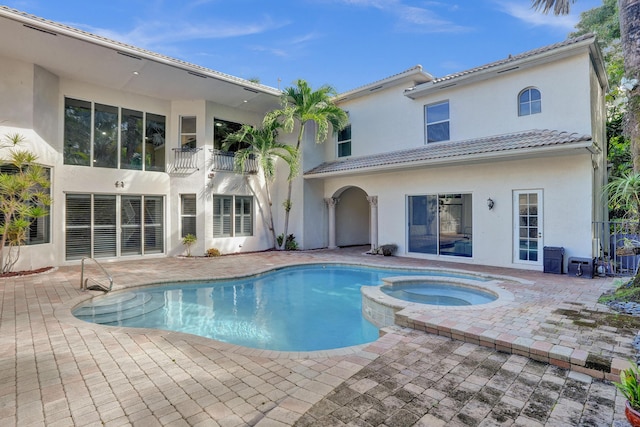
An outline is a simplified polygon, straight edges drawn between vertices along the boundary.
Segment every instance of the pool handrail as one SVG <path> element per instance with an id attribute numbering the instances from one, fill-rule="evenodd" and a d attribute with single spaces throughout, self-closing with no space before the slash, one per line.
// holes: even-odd
<path id="1" fill-rule="evenodd" d="M 107 278 L 109 282 L 109 286 L 107 287 L 95 279 L 91 279 L 94 284 L 99 288 L 97 289 L 93 288 L 89 290 L 101 290 L 107 292 L 111 291 L 113 286 L 113 279 L 111 275 L 107 271 L 96 259 L 89 257 L 83 257 L 81 261 L 81 266 L 80 289 L 84 291 L 89 289 L 87 286 L 90 278 L 84 279 L 84 270 L 85 260 L 92 260 L 100 269 L 104 273 Z"/>

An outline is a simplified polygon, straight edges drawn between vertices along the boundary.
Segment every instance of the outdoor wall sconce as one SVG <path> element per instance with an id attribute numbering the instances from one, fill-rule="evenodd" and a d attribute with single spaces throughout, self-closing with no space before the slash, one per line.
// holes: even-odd
<path id="1" fill-rule="evenodd" d="M 207 175 L 209 179 L 213 179 L 215 175 L 216 174 L 212 171 L 209 171 L 208 175 Z"/>
<path id="2" fill-rule="evenodd" d="M 492 210 L 495 204 L 494 200 L 490 198 L 488 198 L 487 201 L 487 205 L 489 210 Z"/>
<path id="3" fill-rule="evenodd" d="M 121 187 L 119 188 L 124 188 L 124 181 L 116 181 L 115 183 L 115 187 L 117 188 Z"/>

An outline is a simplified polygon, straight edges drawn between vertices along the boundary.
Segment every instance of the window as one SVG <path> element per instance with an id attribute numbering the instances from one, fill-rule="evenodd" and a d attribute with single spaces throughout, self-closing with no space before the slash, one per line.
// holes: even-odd
<path id="1" fill-rule="evenodd" d="M 241 129 L 242 125 L 238 123 L 233 122 L 215 118 L 214 121 L 214 148 L 221 151 L 227 136 Z M 227 151 L 234 152 L 244 148 L 248 145 L 244 144 L 237 143 L 229 147 Z"/>
<path id="2" fill-rule="evenodd" d="M 196 194 L 182 194 L 181 197 L 181 236 L 183 239 L 186 235 L 191 234 L 194 236 L 197 236 L 196 231 Z"/>
<path id="3" fill-rule="evenodd" d="M 253 236 L 253 197 L 249 196 L 213 196 L 213 221 L 214 237 Z"/>
<path id="4" fill-rule="evenodd" d="M 252 234 L 252 197 L 243 197 L 235 196 L 235 236 L 251 236 Z"/>
<path id="5" fill-rule="evenodd" d="M 31 219 L 29 227 L 26 234 L 26 241 L 22 244 L 27 245 L 50 243 L 50 214 L 44 215 L 46 216 Z M 0 165 L 0 173 L 5 174 L 14 174 L 18 173 L 18 168 L 13 165 L 3 164 L 5 165 Z M 38 185 L 36 190 L 43 192 L 48 195 L 50 195 L 50 187 L 44 188 Z M 51 182 L 50 170 L 49 168 L 43 167 L 44 173 L 48 181 Z M 2 212 L 0 212 L 0 228 L 4 223 L 4 216 Z M 49 211 L 49 206 L 42 206 L 48 213 Z M 33 205 L 33 201 L 29 203 Z"/>
<path id="6" fill-rule="evenodd" d="M 67 194 L 65 208 L 65 247 L 67 260 L 79 259 L 86 256 L 95 258 L 116 257 L 120 255 L 132 255 L 164 253 L 164 199 L 158 196 L 125 196 L 94 194 Z M 119 225 L 121 233 L 117 233 Z"/>
<path id="7" fill-rule="evenodd" d="M 343 129 L 338 132 L 337 140 L 338 148 L 338 157 L 346 157 L 351 155 L 351 125 L 349 124 Z"/>
<path id="8" fill-rule="evenodd" d="M 518 97 L 519 104 L 518 115 L 523 116 L 541 113 L 541 94 L 539 90 L 535 88 L 527 88 L 520 93 Z"/>
<path id="9" fill-rule="evenodd" d="M 450 139 L 450 128 L 449 121 L 450 117 L 449 112 L 449 101 L 445 101 L 439 103 L 425 106 L 425 112 L 427 143 L 443 141 L 446 141 Z"/>
<path id="10" fill-rule="evenodd" d="M 182 116 L 180 121 L 181 125 L 180 130 L 180 143 L 181 148 L 186 149 L 196 149 L 196 116 Z"/>
<path id="11" fill-rule="evenodd" d="M 121 169 L 127 169 L 142 170 L 143 114 L 142 112 L 125 109 L 122 109 L 122 119 L 120 127 L 121 139 Z"/>
<path id="12" fill-rule="evenodd" d="M 165 171 L 165 116 L 67 98 L 65 98 L 64 141 L 64 164 L 73 165 L 155 171 Z"/>
<path id="13" fill-rule="evenodd" d="M 466 257 L 472 257 L 472 194 L 435 194 L 427 195 L 409 196 L 407 207 L 409 223 L 408 236 L 408 244 L 409 252 Z"/>
<path id="14" fill-rule="evenodd" d="M 118 108 L 106 105 L 95 104 L 94 111 L 94 126 L 93 163 L 94 167 L 116 168 L 118 160 L 117 154 L 118 140 Z"/>

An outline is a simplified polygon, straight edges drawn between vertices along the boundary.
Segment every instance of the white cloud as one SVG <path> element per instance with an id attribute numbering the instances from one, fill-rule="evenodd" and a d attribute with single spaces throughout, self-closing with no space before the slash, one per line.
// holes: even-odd
<path id="1" fill-rule="evenodd" d="M 553 14 L 544 14 L 531 8 L 531 3 L 527 1 L 523 2 L 503 1 L 495 1 L 501 11 L 513 17 L 522 21 L 531 26 L 543 26 L 552 27 L 566 31 L 572 31 L 579 20 L 579 16 L 573 13 L 568 15 L 563 15 L 557 16 Z"/>
<path id="2" fill-rule="evenodd" d="M 122 32 L 79 24 L 69 24 L 98 35 L 140 47 L 151 48 L 183 41 L 220 39 L 259 34 L 288 25 L 288 22 L 277 22 L 267 16 L 260 21 L 247 23 L 219 22 L 209 22 L 205 24 L 195 25 L 191 22 L 170 20 L 144 21 L 128 32 Z"/>
<path id="3" fill-rule="evenodd" d="M 396 18 L 396 28 L 406 32 L 435 33 L 456 33 L 470 31 L 469 27 L 458 25 L 449 20 L 441 18 L 438 14 L 427 8 L 407 5 L 401 0 L 336 0 L 344 4 L 365 7 L 373 7 L 391 15 Z M 433 7 L 441 7 L 447 5 L 444 3 L 427 1 L 423 5 Z M 457 6 L 448 5 L 449 11 L 455 11 Z"/>

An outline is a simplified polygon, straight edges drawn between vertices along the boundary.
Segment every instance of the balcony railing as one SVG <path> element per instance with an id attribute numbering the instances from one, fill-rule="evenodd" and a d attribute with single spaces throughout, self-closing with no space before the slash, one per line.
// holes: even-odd
<path id="1" fill-rule="evenodd" d="M 193 172 L 199 170 L 197 163 L 197 154 L 202 148 L 194 148 L 182 147 L 171 149 L 174 153 L 174 160 L 171 166 L 171 173 L 176 173 L 180 174 Z"/>
<path id="2" fill-rule="evenodd" d="M 228 171 L 232 172 L 236 171 L 235 166 L 235 153 L 213 149 L 211 150 L 212 156 L 212 165 L 211 169 L 217 171 Z M 244 173 L 249 174 L 256 174 L 258 171 L 258 161 L 254 156 L 250 156 L 245 162 Z"/>
<path id="3" fill-rule="evenodd" d="M 608 222 L 593 222 L 594 250 L 594 255 L 596 258 L 596 263 L 604 268 L 605 272 L 610 275 L 625 276 L 629 276 L 633 275 L 637 272 L 640 265 L 640 224 L 637 222 L 625 221 L 612 221 Z"/>

